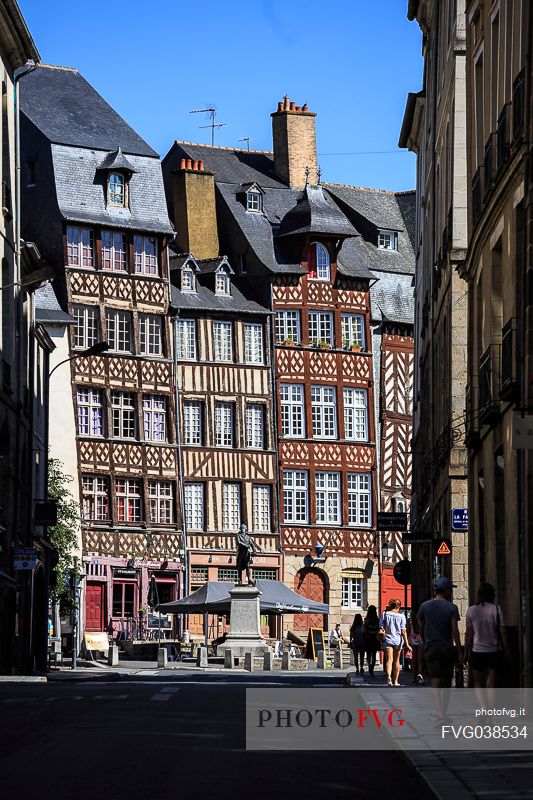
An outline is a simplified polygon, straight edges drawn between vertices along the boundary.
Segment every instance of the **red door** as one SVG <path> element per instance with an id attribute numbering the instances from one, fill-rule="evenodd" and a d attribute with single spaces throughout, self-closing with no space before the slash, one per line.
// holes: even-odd
<path id="1" fill-rule="evenodd" d="M 87 631 L 102 631 L 105 629 L 104 602 L 104 583 L 94 582 L 88 582 L 86 588 L 86 625 L 85 627 Z"/>
<path id="2" fill-rule="evenodd" d="M 325 580 L 321 572 L 315 569 L 302 569 L 296 574 L 294 587 L 296 592 L 308 599 L 323 603 L 327 602 L 326 597 L 326 589 Z M 312 627 L 322 628 L 327 631 L 327 616 L 319 614 L 294 614 L 294 630 L 306 632 Z"/>

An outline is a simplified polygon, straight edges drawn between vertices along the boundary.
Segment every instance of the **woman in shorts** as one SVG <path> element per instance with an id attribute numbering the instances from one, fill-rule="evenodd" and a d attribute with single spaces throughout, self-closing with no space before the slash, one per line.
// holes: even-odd
<path id="1" fill-rule="evenodd" d="M 406 626 L 406 619 L 404 614 L 400 612 L 401 604 L 401 600 L 395 599 L 390 601 L 385 612 L 382 613 L 380 620 L 380 628 L 384 630 L 385 636 L 382 645 L 384 652 L 384 669 L 387 679 L 386 686 L 399 686 L 398 679 L 400 668 L 400 655 L 403 644 L 405 645 L 407 653 L 413 651 L 407 639 Z"/>
<path id="2" fill-rule="evenodd" d="M 497 674 L 503 659 L 503 642 L 501 628 L 503 621 L 502 611 L 499 605 L 495 604 L 495 589 L 489 582 L 481 582 L 477 591 L 477 602 L 468 608 L 466 615 L 465 649 L 473 674 L 475 688 L 494 688 L 496 684 Z"/>

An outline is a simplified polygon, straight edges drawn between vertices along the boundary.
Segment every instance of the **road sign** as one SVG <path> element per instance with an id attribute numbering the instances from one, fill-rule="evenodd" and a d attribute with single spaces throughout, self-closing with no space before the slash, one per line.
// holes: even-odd
<path id="1" fill-rule="evenodd" d="M 407 513 L 401 512 L 378 512 L 377 517 L 377 529 L 381 531 L 404 531 L 408 529 L 407 518 Z"/>
<path id="2" fill-rule="evenodd" d="M 411 561 L 406 559 L 400 561 L 396 563 L 393 569 L 393 575 L 396 581 L 401 585 L 406 586 L 411 583 Z"/>
<path id="3" fill-rule="evenodd" d="M 36 567 L 38 554 L 37 549 L 33 548 L 17 548 L 14 552 L 14 570 L 31 570 Z"/>
<path id="4" fill-rule="evenodd" d="M 431 532 L 425 531 L 405 531 L 402 535 L 402 542 L 404 545 L 421 544 L 431 544 L 434 538 Z"/>
<path id="5" fill-rule="evenodd" d="M 443 557 L 444 556 L 450 556 L 452 552 L 452 544 L 450 540 L 442 537 L 434 541 L 434 549 L 435 555 Z"/>
<path id="6" fill-rule="evenodd" d="M 452 531 L 468 531 L 468 508 L 452 508 Z"/>

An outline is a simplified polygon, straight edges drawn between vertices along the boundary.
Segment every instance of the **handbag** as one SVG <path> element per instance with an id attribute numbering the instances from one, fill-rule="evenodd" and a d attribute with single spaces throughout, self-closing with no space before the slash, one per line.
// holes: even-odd
<path id="1" fill-rule="evenodd" d="M 382 626 L 380 626 L 376 637 L 379 643 L 382 644 L 385 640 L 387 632 L 386 633 L 386 628 Z M 384 616 L 384 620 L 385 622 L 385 618 Z"/>

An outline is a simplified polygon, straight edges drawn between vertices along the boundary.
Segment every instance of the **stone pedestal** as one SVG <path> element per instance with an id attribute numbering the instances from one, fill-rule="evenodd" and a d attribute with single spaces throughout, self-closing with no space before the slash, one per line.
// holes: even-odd
<path id="1" fill-rule="evenodd" d="M 168 654 L 166 648 L 158 648 L 158 660 L 157 664 L 159 668 L 163 668 L 163 669 L 167 668 Z"/>
<path id="2" fill-rule="evenodd" d="M 108 666 L 119 666 L 119 650 L 117 645 L 110 645 L 108 652 Z"/>
<path id="3" fill-rule="evenodd" d="M 199 667 L 208 667 L 208 663 L 207 646 L 200 646 L 197 650 L 196 661 L 196 665 Z"/>
<path id="4" fill-rule="evenodd" d="M 230 631 L 224 643 L 218 646 L 217 655 L 224 655 L 226 650 L 230 650 L 234 656 L 243 657 L 246 653 L 250 653 L 254 656 L 262 656 L 268 648 L 266 641 L 260 632 L 260 609 L 259 602 L 260 592 L 255 586 L 235 586 L 230 592 L 231 599 L 230 618 Z"/>

